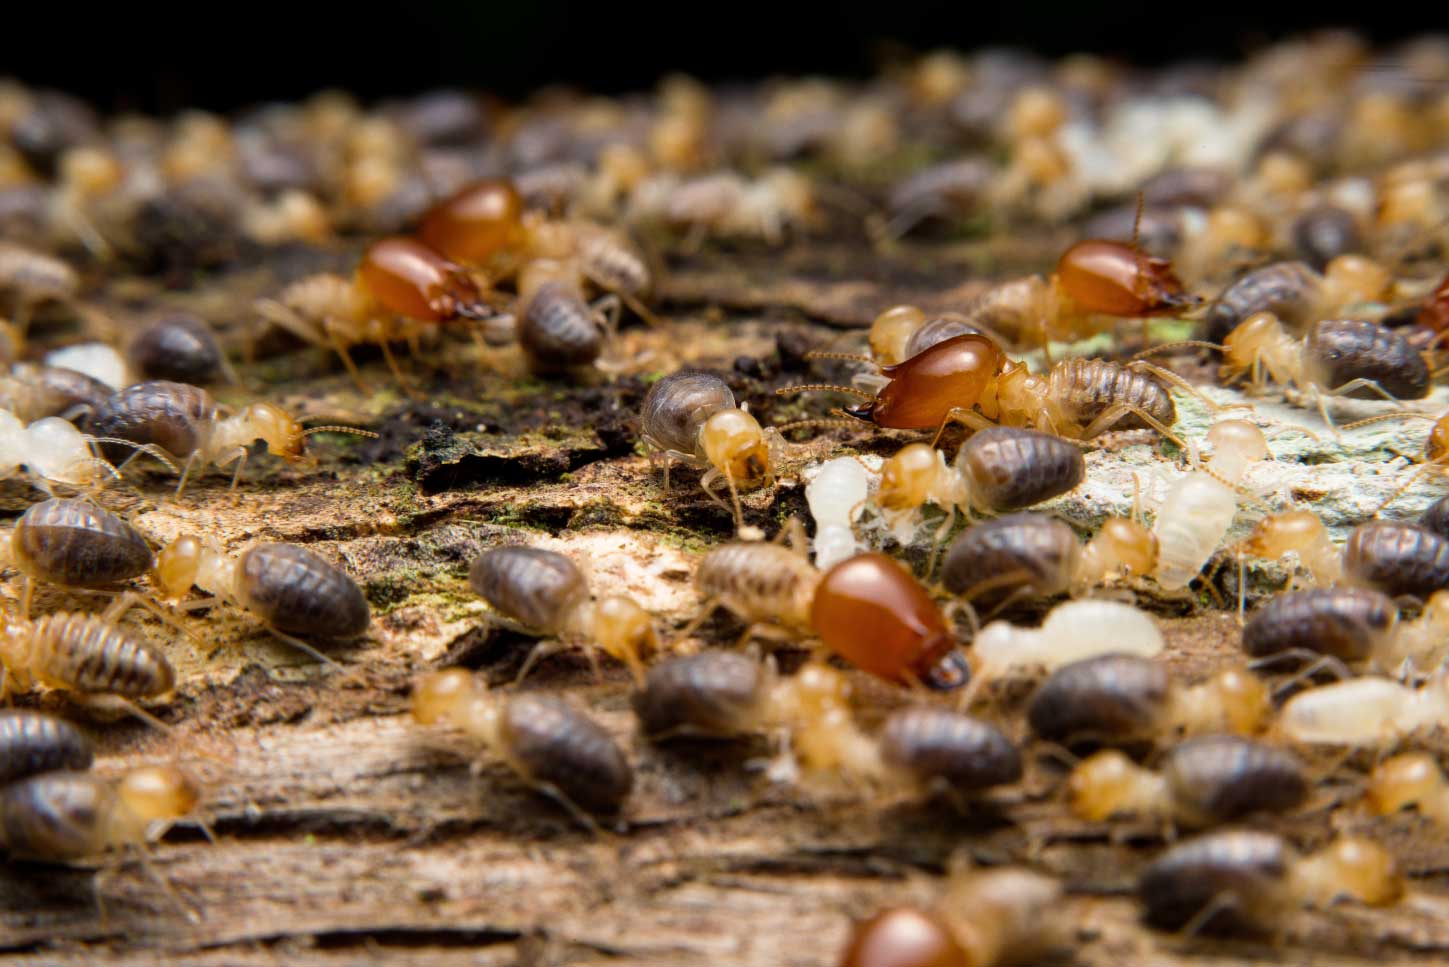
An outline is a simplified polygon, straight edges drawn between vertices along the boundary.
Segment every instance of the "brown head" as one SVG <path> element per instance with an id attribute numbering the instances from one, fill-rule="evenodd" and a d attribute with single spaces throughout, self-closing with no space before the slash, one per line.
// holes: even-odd
<path id="1" fill-rule="evenodd" d="M 1149 256 L 1130 244 L 1105 240 L 1086 240 L 1071 247 L 1059 259 L 1056 272 L 1063 291 L 1086 311 L 1131 318 L 1171 315 L 1193 309 L 1202 302 L 1199 298 L 1187 292 L 1175 274 L 1169 261 Z"/>
<path id="2" fill-rule="evenodd" d="M 768 481 L 774 477 L 768 438 L 754 416 L 742 409 L 731 408 L 717 411 L 705 422 L 699 433 L 699 444 L 710 464 L 724 473 L 739 487 Z"/>
<path id="3" fill-rule="evenodd" d="M 432 206 L 423 216 L 417 234 L 422 241 L 447 258 L 466 264 L 482 264 L 519 244 L 522 238 L 523 199 L 509 180 L 488 178 L 473 182 L 446 199 Z"/>
<path id="4" fill-rule="evenodd" d="M 828 649 L 865 671 L 887 680 L 900 682 L 925 680 L 954 646 L 954 638 L 941 613 L 924 588 L 900 564 L 880 553 L 865 553 L 838 564 L 823 576 L 816 590 L 811 610 L 811 626 Z"/>
<path id="5" fill-rule="evenodd" d="M 461 317 L 485 317 L 490 314 L 476 284 L 461 267 L 415 239 L 392 235 L 375 242 L 365 251 L 357 271 L 358 284 L 388 311 L 406 318 L 439 324 Z"/>
<path id="6" fill-rule="evenodd" d="M 204 544 L 196 537 L 191 535 L 181 535 L 164 547 L 157 555 L 152 577 L 167 598 L 179 600 L 187 595 L 195 584 L 205 552 Z"/>
<path id="7" fill-rule="evenodd" d="M 850 414 L 885 428 L 931 430 L 938 429 L 953 408 L 970 409 L 981 400 L 1006 361 L 1004 353 L 990 338 L 978 334 L 965 334 L 942 342 L 897 365 L 882 368 L 882 374 L 891 380 L 871 402 L 847 410 Z"/>

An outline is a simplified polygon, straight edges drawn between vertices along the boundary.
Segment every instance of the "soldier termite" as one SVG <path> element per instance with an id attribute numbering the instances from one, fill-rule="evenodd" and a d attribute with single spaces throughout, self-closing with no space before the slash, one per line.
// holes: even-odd
<path id="1" fill-rule="evenodd" d="M 1137 655 L 1108 654 L 1077 661 L 1057 669 L 1035 692 L 1028 709 L 1028 719 L 1035 735 L 1062 744 L 1089 743 L 1116 744 L 1171 739 L 1179 733 L 1194 734 L 1225 732 L 1248 735 L 1262 730 L 1272 708 L 1267 687 L 1245 669 L 1228 669 L 1197 685 L 1187 686 L 1174 681 L 1165 666 Z"/>
<path id="2" fill-rule="evenodd" d="M 1375 842 L 1355 837 L 1340 837 L 1316 853 L 1299 857 L 1281 837 L 1267 833 L 1236 830 L 1202 835 L 1174 846 L 1147 867 L 1139 881 L 1139 894 L 1149 923 L 1157 928 L 1188 933 L 1259 933 L 1280 930 L 1282 919 L 1299 906 L 1325 907 L 1342 898 L 1351 898 L 1371 906 L 1394 904 L 1405 890 L 1394 858 Z"/>
<path id="3" fill-rule="evenodd" d="M 1156 770 L 1139 766 L 1117 749 L 1103 750 L 1075 765 L 1067 781 L 1071 808 L 1078 817 L 1098 822 L 1124 813 L 1198 828 L 1233 821 L 1255 812 L 1285 812 L 1300 806 L 1308 795 L 1308 778 L 1302 761 L 1288 751 L 1237 736 L 1218 735 L 1190 738 L 1170 749 Z"/>
<path id="4" fill-rule="evenodd" d="M 664 463 L 666 489 L 671 460 L 709 467 L 700 482 L 708 496 L 721 504 L 713 489 L 722 479 L 730 492 L 737 528 L 743 523 L 738 496 L 739 489 L 772 482 L 783 444 L 777 430 L 763 428 L 743 406 L 737 407 L 732 392 L 724 381 L 713 374 L 684 371 L 663 378 L 651 385 L 642 405 L 641 434 L 645 442 L 657 451 Z"/>
<path id="5" fill-rule="evenodd" d="M 948 424 L 957 421 L 976 431 L 997 425 L 1027 427 L 1073 439 L 1090 439 L 1112 430 L 1149 428 L 1176 440 L 1169 427 L 1177 420 L 1171 394 L 1154 376 L 1182 384 L 1181 379 L 1141 360 L 1128 364 L 1096 359 L 1069 359 L 1054 365 L 1048 373 L 1034 376 L 1023 364 L 1008 359 L 994 341 L 984 335 L 968 333 L 938 343 L 899 364 L 880 369 L 887 382 L 874 397 L 854 388 L 815 384 L 780 388 L 781 395 L 811 391 L 843 392 L 863 398 L 864 403 L 844 410 L 847 414 L 887 429 L 934 430 L 938 438 Z"/>
<path id="6" fill-rule="evenodd" d="M 643 657 L 660 647 L 652 617 L 634 599 L 620 594 L 593 600 L 585 574 L 569 558 L 555 552 L 537 548 L 514 546 L 489 549 L 473 561 L 469 571 L 469 585 L 499 614 L 532 633 L 558 637 L 563 642 L 590 645 L 589 658 L 594 661 L 593 647 L 624 663 L 637 680 L 643 676 Z M 537 646 L 530 654 L 517 675 L 521 680 L 546 651 Z"/>
<path id="7" fill-rule="evenodd" d="M 311 344 L 332 349 L 341 358 L 360 389 L 368 389 L 348 350 L 358 344 L 378 344 L 398 384 L 406 389 L 411 385 L 393 356 L 389 344 L 402 339 L 414 345 L 428 328 L 462 318 L 485 323 L 497 315 L 484 290 L 461 268 L 421 243 L 408 238 L 389 237 L 374 243 L 365 251 L 353 280 L 331 274 L 312 275 L 287 287 L 275 300 L 260 300 L 255 307 L 260 316 Z"/>
<path id="8" fill-rule="evenodd" d="M 590 828 L 596 828 L 591 815 L 617 815 L 633 787 L 633 769 L 609 733 L 567 701 L 557 696 L 529 693 L 502 696 L 491 693 L 477 677 L 465 669 L 453 668 L 427 674 L 414 685 L 412 707 L 414 719 L 425 726 L 445 722 L 481 743 L 528 783 L 563 804 L 572 814 Z"/>
<path id="9" fill-rule="evenodd" d="M 956 872 L 944 898 L 928 910 L 906 907 L 889 908 L 855 925 L 840 962 L 841 967 L 993 967 L 1034 962 L 1065 942 L 1065 925 L 1059 915 L 1064 892 L 1056 881 L 1023 869 L 1006 868 L 997 870 Z"/>
<path id="10" fill-rule="evenodd" d="M 90 417 L 89 427 L 106 439 L 134 446 L 157 449 L 184 462 L 176 494 L 182 493 L 191 475 L 213 464 L 222 468 L 235 463 L 231 487 L 235 488 L 253 441 L 264 440 L 269 452 L 291 463 L 304 459 L 307 437 L 318 432 L 334 432 L 373 437 L 376 433 L 346 426 L 323 426 L 306 428 L 279 406 L 261 401 L 228 416 L 206 389 L 162 380 L 134 384 L 110 396 Z"/>
<path id="11" fill-rule="evenodd" d="M 190 535 L 181 535 L 163 548 L 156 558 L 153 578 L 165 597 L 180 602 L 195 587 L 221 601 L 258 617 L 272 634 L 285 643 L 334 668 L 338 665 L 299 636 L 336 643 L 363 636 L 371 620 L 368 602 L 354 579 L 314 552 L 291 543 L 259 543 L 231 556 Z M 187 610 L 202 606 L 210 601 L 187 602 Z"/>

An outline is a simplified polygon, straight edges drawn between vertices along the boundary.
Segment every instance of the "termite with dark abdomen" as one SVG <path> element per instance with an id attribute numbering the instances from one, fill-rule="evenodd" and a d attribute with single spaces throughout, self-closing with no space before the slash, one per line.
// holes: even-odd
<path id="1" fill-rule="evenodd" d="M 1380 845 L 1361 838 L 1341 836 L 1317 853 L 1299 857 L 1281 837 L 1262 832 L 1230 831 L 1203 835 L 1173 847 L 1148 866 L 1139 880 L 1139 896 L 1145 908 L 1147 921 L 1159 929 L 1211 933 L 1266 933 L 1278 929 L 1282 919 L 1301 906 L 1325 907 L 1344 897 L 1373 906 L 1392 905 L 1405 891 L 1395 860 Z"/>
<path id="2" fill-rule="evenodd" d="M 371 437 L 377 434 L 351 427 L 328 426 L 305 428 L 282 408 L 270 403 L 254 403 L 231 415 L 225 415 L 211 394 L 200 387 L 164 381 L 137 383 L 109 397 L 91 416 L 89 426 L 98 435 L 145 447 L 155 447 L 185 462 L 177 490 L 180 495 L 192 474 L 212 464 L 222 468 L 235 463 L 232 484 L 234 489 L 254 440 L 265 440 L 269 452 L 292 463 L 304 458 L 307 436 L 320 432 L 338 432 Z"/>
<path id="3" fill-rule="evenodd" d="M 590 815 L 618 814 L 633 786 L 633 769 L 613 738 L 593 720 L 559 697 L 533 693 L 502 696 L 491 693 L 475 675 L 465 669 L 454 668 L 428 674 L 415 684 L 411 713 L 420 724 L 447 723 L 485 746 L 529 784 L 559 801 L 587 825 L 594 826 Z"/>
<path id="4" fill-rule="evenodd" d="M 63 719 L 33 710 L 6 709 L 0 712 L 0 788 L 33 775 L 62 770 L 84 771 L 90 768 L 94 756 L 90 740 L 75 726 Z"/>
<path id="5" fill-rule="evenodd" d="M 367 601 L 354 579 L 312 551 L 289 543 L 258 543 L 233 556 L 226 554 L 189 535 L 179 536 L 157 555 L 153 577 L 164 595 L 179 602 L 195 587 L 260 619 L 275 637 L 326 664 L 337 664 L 300 638 L 337 642 L 358 638 L 365 633 L 371 620 Z"/>
<path id="6" fill-rule="evenodd" d="M 744 407 L 736 407 L 734 395 L 725 382 L 713 374 L 684 371 L 667 376 L 652 385 L 642 404 L 641 435 L 647 444 L 662 454 L 667 489 L 669 465 L 672 460 L 709 467 L 700 482 L 709 496 L 720 503 L 713 489 L 722 479 L 729 490 L 738 528 L 743 519 L 737 493 L 744 488 L 772 483 L 783 442 L 775 429 L 764 429 Z"/>
<path id="7" fill-rule="evenodd" d="M 1411 807 L 1441 826 L 1449 826 L 1449 784 L 1434 757 L 1425 752 L 1412 752 L 1398 755 L 1383 762 L 1376 767 L 1368 780 L 1365 799 L 1373 813 L 1380 815 L 1390 815 Z"/>
<path id="8" fill-rule="evenodd" d="M 596 648 L 625 664 L 637 680 L 643 674 L 643 656 L 658 649 L 659 642 L 652 617 L 630 597 L 616 594 L 593 601 L 584 573 L 568 557 L 548 550 L 526 547 L 503 547 L 487 550 L 470 565 L 469 586 L 500 614 L 536 634 L 556 636 L 566 642 L 579 642 Z M 545 652 L 537 647 L 528 657 L 518 675 L 521 679 Z"/>
<path id="9" fill-rule="evenodd" d="M 28 616 L 35 580 L 70 588 L 106 587 L 144 575 L 152 566 L 155 557 L 143 536 L 122 519 L 84 500 L 52 499 L 33 505 L 18 519 L 7 540 L 0 542 L 0 559 L 16 567 L 26 577 L 21 610 Z"/>

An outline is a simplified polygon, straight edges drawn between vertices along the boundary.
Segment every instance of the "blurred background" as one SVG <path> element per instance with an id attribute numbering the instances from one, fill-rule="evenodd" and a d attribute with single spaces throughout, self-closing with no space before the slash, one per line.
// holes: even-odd
<path id="1" fill-rule="evenodd" d="M 546 85 L 568 84 L 603 93 L 648 89 L 660 75 L 682 70 L 716 83 L 785 73 L 865 76 L 895 57 L 941 47 L 1023 46 L 1054 57 L 1083 50 L 1146 65 L 1197 58 L 1231 60 L 1268 42 L 1319 27 L 1348 27 L 1381 44 L 1449 26 L 1437 5 L 1390 2 L 1313 4 L 1195 0 L 1175 3 L 1019 2 L 991 5 L 962 2 L 846 2 L 826 5 L 749 2 L 642 4 L 525 0 L 521 2 L 403 2 L 388 6 L 261 3 L 172 7 L 132 4 L 101 8 L 29 0 L 5 14 L 0 75 L 81 95 L 104 108 L 169 112 L 188 105 L 223 110 L 267 100 L 300 98 L 325 87 L 342 87 L 364 98 L 404 95 L 442 86 L 477 88 L 515 99 Z"/>

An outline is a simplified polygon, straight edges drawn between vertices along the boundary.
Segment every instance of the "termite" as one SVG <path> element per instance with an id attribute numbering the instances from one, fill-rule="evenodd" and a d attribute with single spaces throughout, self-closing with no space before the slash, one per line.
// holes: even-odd
<path id="1" fill-rule="evenodd" d="M 53 416 L 72 420 L 93 411 L 115 391 L 112 387 L 88 375 L 62 367 L 18 362 L 7 375 L 0 376 L 0 407 L 11 412 L 20 420 L 27 423 Z"/>
<path id="2" fill-rule="evenodd" d="M 292 543 L 257 543 L 231 556 L 191 535 L 181 535 L 157 553 L 153 578 L 164 596 L 179 603 L 195 586 L 219 601 L 253 614 L 281 641 L 334 668 L 337 664 L 298 636 L 337 643 L 364 635 L 371 620 L 368 602 L 353 578 L 312 551 Z M 194 601 L 185 606 L 190 609 L 201 605 Z"/>
<path id="3" fill-rule="evenodd" d="M 24 577 L 21 613 L 28 616 L 36 580 L 68 588 L 105 588 L 146 574 L 154 564 L 154 556 L 145 538 L 124 520 L 87 501 L 75 499 L 52 499 L 32 505 L 16 522 L 7 539 L 0 542 L 0 559 L 16 567 Z"/>
<path id="4" fill-rule="evenodd" d="M 700 482 L 709 497 L 721 504 L 713 489 L 722 479 L 729 491 L 738 529 L 743 519 L 738 494 L 741 489 L 761 484 L 770 486 L 784 442 L 774 428 L 763 428 L 744 406 L 736 406 L 734 395 L 722 378 L 709 373 L 682 371 L 660 379 L 650 387 L 641 407 L 641 437 L 663 460 L 666 490 L 671 460 L 708 467 Z"/>
<path id="5" fill-rule="evenodd" d="M 1035 692 L 1027 712 L 1032 730 L 1041 738 L 1062 743 L 1100 742 L 1113 744 L 1169 739 L 1180 733 L 1199 734 L 1218 732 L 1252 734 L 1263 729 L 1271 708 L 1269 689 L 1247 670 L 1230 668 L 1197 685 L 1185 686 L 1174 681 L 1165 666 L 1137 655 L 1106 654 L 1065 665 L 1053 673 Z"/>
<path id="6" fill-rule="evenodd" d="M 156 448 L 184 463 L 176 493 L 181 495 L 192 474 L 214 464 L 220 468 L 235 464 L 231 485 L 235 489 L 253 441 L 264 440 L 269 453 L 293 463 L 304 458 L 307 436 L 326 431 L 373 437 L 376 433 L 347 426 L 303 427 L 291 414 L 275 404 L 258 401 L 228 416 L 207 390 L 187 384 L 164 381 L 149 381 L 131 385 L 108 398 L 90 417 L 89 427 L 104 438 L 143 448 Z"/>
<path id="7" fill-rule="evenodd" d="M 1149 924 L 1161 929 L 1192 933 L 1261 933 L 1278 931 L 1285 916 L 1300 906 L 1325 907 L 1344 897 L 1369 905 L 1382 906 L 1396 902 L 1405 890 L 1395 859 L 1380 845 L 1358 837 L 1341 836 L 1317 853 L 1299 857 L 1281 837 L 1268 833 L 1236 830 L 1202 835 L 1174 846 L 1142 871 L 1138 890 Z"/>
<path id="8" fill-rule="evenodd" d="M 1203 321 L 1203 339 L 1220 343 L 1235 329 L 1255 314 L 1269 313 L 1291 326 L 1302 328 L 1314 322 L 1350 311 L 1359 312 L 1364 305 L 1385 302 L 1393 283 L 1393 277 L 1386 269 L 1361 256 L 1346 254 L 1329 260 L 1322 275 L 1300 261 L 1277 262 L 1251 271 L 1227 288 L 1208 309 Z"/>
<path id="9" fill-rule="evenodd" d="M 496 612 L 531 633 L 557 637 L 564 642 L 577 642 L 588 646 L 591 661 L 596 648 L 626 665 L 637 681 L 643 674 L 643 657 L 659 649 L 659 641 L 652 617 L 631 597 L 616 594 L 593 600 L 585 574 L 567 556 L 539 548 L 514 546 L 489 549 L 470 564 L 469 584 Z M 547 651 L 535 647 L 517 675 L 520 680 Z"/>
<path id="10" fill-rule="evenodd" d="M 1169 427 L 1176 421 L 1176 409 L 1168 390 L 1152 376 L 1163 377 L 1166 371 L 1140 360 L 1126 365 L 1099 359 L 1069 359 L 1056 364 L 1047 374 L 1033 375 L 1023 364 L 1008 359 L 994 341 L 982 334 L 968 333 L 943 341 L 894 366 L 881 367 L 887 382 L 874 396 L 849 387 L 809 384 L 778 389 L 780 395 L 811 391 L 842 392 L 864 398 L 863 404 L 845 409 L 845 414 L 887 429 L 932 430 L 939 437 L 949 423 L 959 422 L 976 431 L 997 425 L 1027 427 L 1073 439 L 1090 439 L 1112 430 L 1148 428 L 1176 440 Z"/>
<path id="11" fill-rule="evenodd" d="M 490 692 L 484 683 L 466 669 L 452 668 L 424 675 L 413 687 L 412 715 L 420 725 L 448 724 L 489 749 L 529 784 L 559 802 L 586 825 L 594 829 L 592 815 L 618 814 L 633 787 L 633 769 L 609 733 L 563 698 L 551 695 L 524 693 L 502 696 Z"/>
<path id="12" fill-rule="evenodd" d="M 172 467 L 170 461 L 154 447 L 125 440 L 87 435 L 67 420 L 55 416 L 42 418 L 27 425 L 9 411 L 0 410 L 0 478 L 17 475 L 23 468 L 29 481 L 48 494 L 58 487 L 80 492 L 94 492 L 119 475 L 118 469 L 92 451 L 93 444 L 128 446 L 132 452 L 146 452 Z"/>
<path id="13" fill-rule="evenodd" d="M 939 542 L 951 528 L 958 508 L 966 514 L 1015 512 L 1074 490 L 1085 478 L 1085 464 L 1080 448 L 1069 441 L 1036 431 L 1011 427 L 997 427 L 975 433 L 963 443 L 950 466 L 939 451 L 923 443 L 911 443 L 882 463 L 878 490 L 874 502 L 888 528 L 899 541 L 906 544 L 919 526 L 922 506 L 929 503 L 949 511 L 937 533 Z"/>
<path id="14" fill-rule="evenodd" d="M 956 873 L 944 898 L 928 910 L 906 907 L 888 908 L 855 925 L 840 962 L 840 967 L 993 967 L 1034 962 L 1066 941 L 1065 923 L 1059 915 L 1064 893 L 1059 882 L 1025 869 L 1002 869 Z"/>
<path id="15" fill-rule="evenodd" d="M 1306 744 L 1322 744 L 1375 748 L 1389 745 L 1407 736 L 1442 726 L 1449 721 L 1449 679 L 1439 672 L 1417 689 L 1386 678 L 1365 676 L 1306 690 L 1295 695 L 1283 705 L 1275 728 L 1285 739 Z"/>
<path id="16" fill-rule="evenodd" d="M 1315 323 L 1302 340 L 1291 337 L 1275 315 L 1264 312 L 1248 317 L 1224 338 L 1223 378 L 1230 381 L 1247 376 L 1253 388 L 1261 388 L 1268 380 L 1314 399 L 1325 422 L 1334 425 L 1327 406 L 1328 398 L 1341 397 L 1397 401 L 1419 399 L 1429 394 L 1430 370 L 1425 358 L 1398 333 L 1370 320 L 1325 320 Z"/>
<path id="17" fill-rule="evenodd" d="M 144 380 L 164 380 L 196 385 L 212 383 L 223 377 L 234 384 L 238 381 L 212 329 L 199 317 L 181 313 L 161 317 L 146 327 L 127 347 L 128 360 Z"/>
<path id="18" fill-rule="evenodd" d="M 1449 826 L 1449 784 L 1434 757 L 1425 752 L 1411 752 L 1397 755 L 1377 765 L 1367 781 L 1365 797 L 1370 810 L 1377 815 L 1390 815 L 1411 807 L 1440 826 Z"/>
<path id="19" fill-rule="evenodd" d="M 1161 819 L 1194 828 L 1234 821 L 1256 812 L 1287 812 L 1301 805 L 1308 796 L 1308 778 L 1303 763 L 1292 753 L 1261 742 L 1235 736 L 1221 735 L 1190 738 L 1170 749 L 1157 770 L 1141 767 L 1117 749 L 1103 750 L 1075 765 L 1067 781 L 1071 810 L 1083 820 L 1100 821 L 1124 814 Z"/>
<path id="20" fill-rule="evenodd" d="M 0 292 L 9 295 L 12 308 L 12 319 L 20 332 L 24 333 L 36 308 L 48 302 L 73 304 L 79 292 L 79 275 L 63 260 L 12 242 L 0 242 Z"/>
<path id="21" fill-rule="evenodd" d="M 431 327 L 462 318 L 484 323 L 498 315 L 477 283 L 460 267 L 416 240 L 394 236 L 373 243 L 364 253 L 353 280 L 332 274 L 313 275 L 289 285 L 275 300 L 265 299 L 256 303 L 257 314 L 311 344 L 334 350 L 360 389 L 368 388 L 348 351 L 354 345 L 374 343 L 380 347 L 397 383 L 407 389 L 410 384 L 391 352 L 390 343 L 403 338 L 413 344 Z"/>

